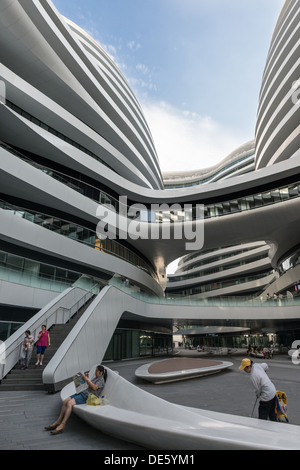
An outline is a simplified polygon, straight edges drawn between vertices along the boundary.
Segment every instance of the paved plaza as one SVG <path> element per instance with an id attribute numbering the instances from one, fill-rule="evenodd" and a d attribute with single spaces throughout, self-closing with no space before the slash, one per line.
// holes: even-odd
<path id="1" fill-rule="evenodd" d="M 88 425 L 75 415 L 71 416 L 67 427 L 63 435 L 53 436 L 43 430 L 44 426 L 53 422 L 57 416 L 61 405 L 60 394 L 49 395 L 41 390 L 31 392 L 0 392 L 0 450 L 99 450 L 120 451 L 141 450 L 142 448 L 133 444 L 124 442 L 97 431 Z M 219 357 L 214 355 L 211 360 L 230 360 L 234 365 L 225 371 L 214 375 L 178 382 L 155 385 L 135 377 L 135 370 L 143 364 L 154 362 L 153 358 L 120 362 L 108 363 L 108 367 L 119 372 L 121 376 L 133 383 L 137 386 L 170 402 L 202 409 L 250 417 L 255 401 L 254 391 L 247 374 L 238 370 L 241 360 L 245 356 Z M 267 362 L 270 368 L 269 375 L 278 390 L 284 391 L 287 395 L 288 401 L 288 416 L 290 424 L 300 425 L 299 389 L 300 381 L 300 365 L 293 365 L 288 355 L 278 355 Z M 197 351 L 186 351 L 186 357 L 197 357 Z M 253 360 L 258 363 L 264 362 L 260 359 Z M 257 417 L 257 407 L 253 416 Z M 285 423 L 281 423 L 282 428 L 283 432 Z"/>

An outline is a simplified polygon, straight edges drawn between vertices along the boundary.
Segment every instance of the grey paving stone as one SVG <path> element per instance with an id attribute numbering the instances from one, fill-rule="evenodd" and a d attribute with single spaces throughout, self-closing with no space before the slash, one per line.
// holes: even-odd
<path id="1" fill-rule="evenodd" d="M 53 436 L 44 430 L 44 426 L 54 421 L 59 413 L 61 402 L 59 394 L 50 395 L 43 391 L 7 392 L 1 391 L 0 396 L 0 450 L 92 450 L 119 451 L 142 450 L 139 446 L 121 441 L 96 430 L 81 420 L 73 414 L 63 435 Z M 255 395 L 247 374 L 238 370 L 242 357 L 232 357 L 228 359 L 233 363 L 233 367 L 219 374 L 185 381 L 158 385 L 152 384 L 135 377 L 135 371 L 141 364 L 152 362 L 153 359 L 130 361 L 108 364 L 108 367 L 118 371 L 122 376 L 139 387 L 151 393 L 171 402 L 197 408 L 245 416 L 250 416 L 255 400 Z M 286 392 L 288 399 L 288 417 L 291 424 L 300 425 L 300 411 L 298 393 L 300 382 L 299 366 L 293 365 L 289 356 L 276 357 L 268 362 L 270 369 L 269 376 L 278 389 Z"/>

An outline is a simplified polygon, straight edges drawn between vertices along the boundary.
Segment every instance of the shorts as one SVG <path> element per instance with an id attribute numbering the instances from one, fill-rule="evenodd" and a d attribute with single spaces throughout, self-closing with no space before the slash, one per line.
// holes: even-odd
<path id="1" fill-rule="evenodd" d="M 77 405 L 86 404 L 86 403 L 88 396 L 86 393 L 82 392 L 81 393 L 72 395 L 70 398 L 73 398 L 75 400 L 76 404 Z"/>
<path id="2" fill-rule="evenodd" d="M 41 354 L 44 355 L 46 348 L 46 346 L 43 346 L 37 345 L 37 354 Z"/>

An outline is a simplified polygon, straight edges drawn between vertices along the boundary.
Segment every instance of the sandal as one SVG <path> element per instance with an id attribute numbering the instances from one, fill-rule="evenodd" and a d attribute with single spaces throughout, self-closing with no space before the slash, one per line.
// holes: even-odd
<path id="1" fill-rule="evenodd" d="M 51 434 L 54 435 L 61 434 L 63 431 L 65 427 L 65 425 L 66 424 L 62 423 L 61 424 L 60 423 L 56 429 L 51 431 Z"/>
<path id="2" fill-rule="evenodd" d="M 58 422 L 56 422 L 51 425 L 47 426 L 46 425 L 44 429 L 47 431 L 50 431 L 55 429 L 62 423 Z"/>

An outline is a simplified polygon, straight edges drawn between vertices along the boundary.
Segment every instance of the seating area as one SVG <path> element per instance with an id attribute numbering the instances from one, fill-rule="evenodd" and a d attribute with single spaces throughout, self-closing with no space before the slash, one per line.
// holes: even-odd
<path id="1" fill-rule="evenodd" d="M 295 450 L 300 450 L 300 426 L 272 422 L 192 408 L 174 404 L 148 393 L 126 380 L 117 373 L 108 368 L 108 377 L 103 393 L 108 404 L 98 406 L 78 405 L 74 407 L 74 413 L 91 425 L 102 432 L 131 443 L 135 443 L 148 449 L 201 450 Z M 75 387 L 72 381 L 61 392 L 61 399 L 63 400 L 75 392 Z M 90 372 L 90 376 L 94 375 L 94 367 Z"/>
<path id="2" fill-rule="evenodd" d="M 159 361 L 149 364 L 144 364 L 135 371 L 135 376 L 156 384 L 185 380 L 218 373 L 232 366 L 233 362 L 202 359 L 188 358 L 182 357 L 184 358 L 175 358 Z"/>

